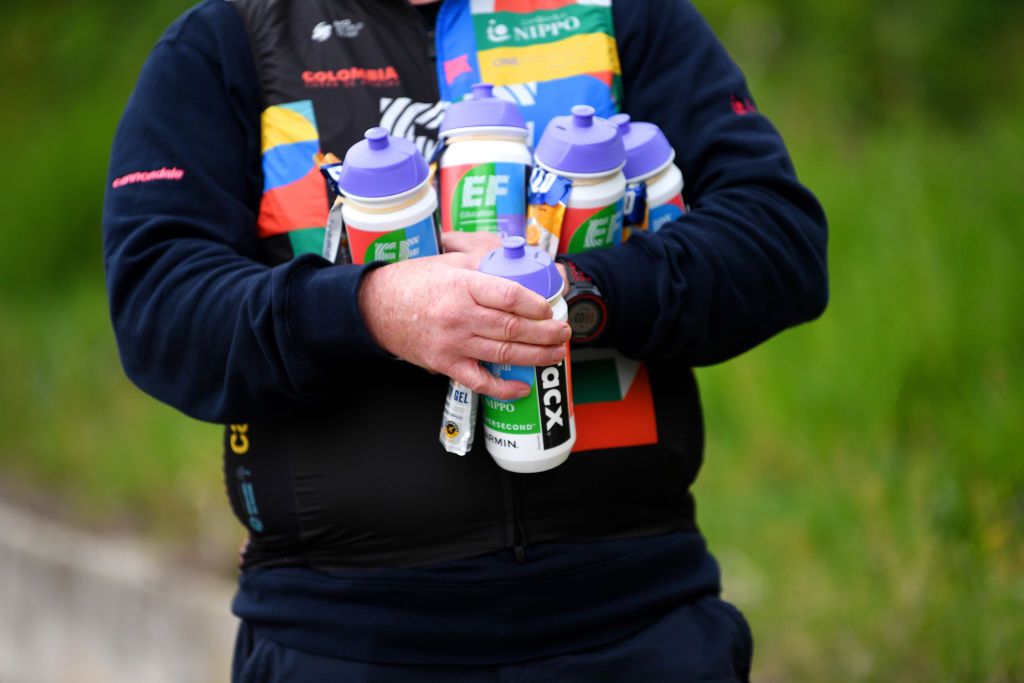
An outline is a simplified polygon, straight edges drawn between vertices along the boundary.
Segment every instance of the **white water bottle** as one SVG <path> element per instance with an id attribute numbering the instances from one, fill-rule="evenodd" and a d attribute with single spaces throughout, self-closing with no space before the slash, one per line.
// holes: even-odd
<path id="1" fill-rule="evenodd" d="M 627 160 L 624 169 L 627 185 L 631 188 L 643 183 L 646 206 L 648 213 L 647 230 L 656 233 L 663 225 L 678 218 L 686 211 L 682 195 L 684 180 L 682 173 L 674 164 L 675 152 L 659 127 L 651 123 L 632 121 L 628 114 L 618 114 L 608 120 L 617 126 L 623 139 Z"/>
<path id="2" fill-rule="evenodd" d="M 426 161 L 411 141 L 390 136 L 385 128 L 377 127 L 366 131 L 364 139 L 347 151 L 337 184 L 344 197 L 343 216 L 354 264 L 362 264 L 377 261 L 391 262 L 438 254 L 439 248 L 434 215 L 437 205 L 437 195 L 430 183 L 429 169 Z"/>
<path id="3" fill-rule="evenodd" d="M 555 117 L 547 126 L 537 147 L 535 158 L 538 166 L 573 181 L 561 229 L 558 252 L 571 254 L 610 247 L 622 243 L 623 205 L 626 183 L 622 170 L 625 164 L 625 150 L 617 127 L 603 119 L 596 117 L 594 108 L 588 105 L 573 106 L 571 116 Z"/>
<path id="4" fill-rule="evenodd" d="M 494 97 L 491 83 L 474 84 L 471 98 L 451 105 L 445 113 L 440 132 L 445 147 L 440 162 L 441 208 L 442 231 L 486 232 L 523 236 L 525 227 L 526 185 L 532 163 L 532 155 L 527 143 L 530 133 L 517 106 L 513 103 Z"/>
<path id="5" fill-rule="evenodd" d="M 563 463 L 567 459 L 576 439 L 576 434 L 572 396 L 570 360 L 566 341 L 566 358 L 557 364 L 540 367 L 484 364 L 499 379 L 523 381 L 532 388 L 528 396 L 514 400 L 502 400 L 483 396 L 484 427 L 487 450 L 498 465 L 509 471 L 520 473 L 534 473 L 549 470 Z M 562 296 L 563 278 L 547 252 L 537 247 L 527 246 L 524 238 L 515 236 L 503 238 L 503 247 L 489 254 L 481 263 L 479 271 L 512 280 L 545 297 L 551 306 L 554 320 L 567 321 L 567 306 Z"/>

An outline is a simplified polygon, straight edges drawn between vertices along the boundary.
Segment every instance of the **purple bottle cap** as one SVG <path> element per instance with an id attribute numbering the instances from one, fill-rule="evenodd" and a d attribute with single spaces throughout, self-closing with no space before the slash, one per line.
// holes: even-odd
<path id="1" fill-rule="evenodd" d="M 595 109 L 588 105 L 575 105 L 570 116 L 554 117 L 546 128 L 537 147 L 536 159 L 551 170 L 583 174 L 597 174 L 613 172 L 624 165 L 625 151 L 617 126 L 595 116 Z"/>
<path id="2" fill-rule="evenodd" d="M 442 136 L 450 134 L 455 130 L 477 128 L 512 128 L 509 132 L 518 135 L 527 135 L 528 129 L 520 111 L 514 103 L 493 96 L 493 85 L 489 83 L 478 83 L 473 85 L 471 98 L 450 105 L 445 113 L 440 130 Z"/>
<path id="3" fill-rule="evenodd" d="M 654 124 L 645 122 L 633 122 L 628 114 L 622 113 L 609 118 L 609 122 L 617 126 L 623 139 L 626 152 L 626 164 L 623 170 L 628 182 L 650 175 L 672 161 L 676 154 L 661 129 Z"/>
<path id="4" fill-rule="evenodd" d="M 345 155 L 341 171 L 338 176 L 338 186 L 346 196 L 377 198 L 403 194 L 417 187 L 427 180 L 429 173 L 428 164 L 413 143 L 407 139 L 390 136 L 384 127 L 374 127 L 365 132 L 365 139 L 352 146 Z"/>
<path id="5" fill-rule="evenodd" d="M 490 253 L 482 261 L 478 270 L 483 273 L 513 280 L 548 299 L 562 291 L 563 279 L 554 262 L 546 251 L 537 247 L 527 246 L 525 238 L 518 236 L 507 236 L 502 239 L 502 247 Z"/>

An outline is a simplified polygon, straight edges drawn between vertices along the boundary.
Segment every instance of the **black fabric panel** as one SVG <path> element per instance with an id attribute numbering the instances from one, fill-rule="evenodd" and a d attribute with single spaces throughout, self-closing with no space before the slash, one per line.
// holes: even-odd
<path id="1" fill-rule="evenodd" d="M 247 26 L 260 79 L 264 103 L 268 106 L 309 99 L 313 101 L 323 151 L 343 157 L 347 149 L 361 139 L 365 130 L 379 123 L 391 100 L 406 98 L 412 103 L 435 104 L 439 98 L 433 64 L 430 58 L 431 44 L 415 10 L 403 0 L 309 0 L 300 2 L 255 0 L 237 0 L 233 3 Z M 414 122 L 395 133 L 413 139 L 418 135 L 436 140 L 436 130 Z M 323 23 L 334 29 L 334 22 L 344 22 L 341 34 L 335 29 L 325 40 L 313 39 L 314 29 Z M 399 80 L 377 79 L 367 72 L 361 78 L 358 71 L 375 72 L 391 67 Z M 346 80 L 336 77 L 339 71 L 350 77 Z"/>

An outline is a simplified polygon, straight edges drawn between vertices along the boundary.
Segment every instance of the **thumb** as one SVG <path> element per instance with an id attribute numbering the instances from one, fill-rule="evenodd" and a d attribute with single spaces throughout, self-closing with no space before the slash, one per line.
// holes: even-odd
<path id="1" fill-rule="evenodd" d="M 451 377 L 470 389 L 480 394 L 502 400 L 516 399 L 524 397 L 529 394 L 530 386 L 523 382 L 500 380 L 489 372 L 475 360 L 468 359 L 459 363 L 452 368 Z"/>

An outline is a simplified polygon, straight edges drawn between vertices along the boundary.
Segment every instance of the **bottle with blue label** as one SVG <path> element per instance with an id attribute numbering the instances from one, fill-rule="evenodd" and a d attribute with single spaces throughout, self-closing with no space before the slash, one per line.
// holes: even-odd
<path id="1" fill-rule="evenodd" d="M 539 367 L 486 364 L 489 371 L 500 379 L 522 381 L 530 386 L 530 393 L 523 398 L 507 401 L 483 396 L 484 431 L 487 450 L 498 465 L 509 471 L 520 473 L 536 473 L 554 468 L 566 460 L 576 440 L 576 433 L 571 385 L 571 372 L 567 341 L 565 359 L 557 364 Z M 523 237 L 505 237 L 501 248 L 488 255 L 481 263 L 480 272 L 512 280 L 545 297 L 551 306 L 554 320 L 567 321 L 567 306 L 562 296 L 563 278 L 548 253 L 540 248 L 527 246 Z"/>
<path id="2" fill-rule="evenodd" d="M 349 149 L 343 161 L 337 184 L 344 198 L 343 216 L 353 263 L 362 264 L 377 261 L 393 262 L 440 253 L 434 216 L 437 206 L 437 195 L 431 184 L 428 163 L 410 140 L 390 136 L 385 128 L 377 127 L 366 131 L 364 139 Z"/>
<path id="3" fill-rule="evenodd" d="M 440 159 L 441 222 L 443 231 L 492 232 L 508 235 L 523 235 L 526 198 L 526 182 L 533 161 L 527 142 L 531 134 L 517 106 L 493 95 L 493 85 L 486 83 L 473 85 L 471 98 L 452 104 L 446 112 L 439 133 L 445 148 Z"/>
<path id="4" fill-rule="evenodd" d="M 686 211 L 682 196 L 684 181 L 681 171 L 673 164 L 676 153 L 659 127 L 652 123 L 633 121 L 628 114 L 619 114 L 608 119 L 619 128 L 626 152 L 626 164 L 623 170 L 627 184 L 625 214 L 626 230 L 645 230 L 656 232 L 667 223 L 677 219 Z"/>

